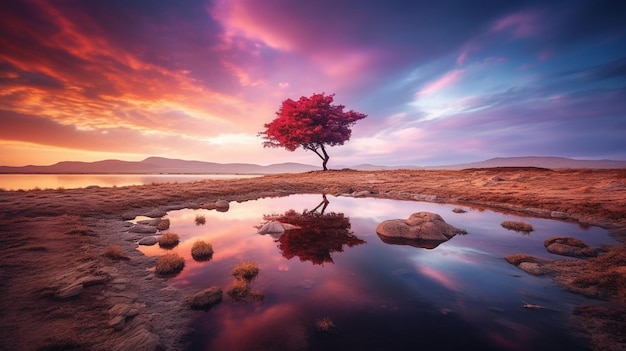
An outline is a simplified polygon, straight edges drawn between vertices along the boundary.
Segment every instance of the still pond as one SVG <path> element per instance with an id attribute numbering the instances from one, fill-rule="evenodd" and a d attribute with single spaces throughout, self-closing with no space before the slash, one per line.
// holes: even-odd
<path id="1" fill-rule="evenodd" d="M 557 235 L 575 236 L 593 247 L 615 243 L 605 230 L 595 227 L 585 228 L 562 221 L 523 217 L 465 207 L 466 213 L 454 213 L 452 205 L 367 198 L 328 197 L 329 203 L 322 216 L 319 207 L 316 212 L 320 228 L 303 233 L 297 231 L 277 236 L 257 234 L 257 228 L 271 215 L 283 215 L 292 209 L 297 214 L 312 210 L 322 201 L 322 195 L 293 195 L 231 204 L 227 212 L 186 209 L 168 212 L 170 231 L 178 233 L 182 241 L 173 250 L 185 258 L 185 269 L 170 280 L 174 286 L 194 291 L 218 285 L 225 291 L 223 301 L 206 312 L 199 312 L 191 342 L 191 350 L 565 350 L 586 350 L 588 345 L 575 335 L 568 319 L 575 305 L 586 302 L 584 298 L 561 290 L 549 278 L 530 276 L 502 259 L 509 254 L 524 253 L 551 259 L 567 259 L 547 252 L 542 244 L 546 238 Z M 382 220 L 398 218 L 406 219 L 411 213 L 422 211 L 438 213 L 450 224 L 468 231 L 432 249 L 384 243 L 374 229 Z M 256 261 L 261 271 L 250 287 L 263 295 L 262 301 L 235 302 L 225 293 L 233 283 L 232 268 L 243 261 Z M 198 239 L 211 242 L 215 253 L 210 261 L 198 262 L 191 257 L 191 245 Z M 523 221 L 534 226 L 534 231 L 526 235 L 500 227 L 503 220 Z M 167 251 L 157 245 L 139 247 L 146 255 L 161 255 Z M 539 305 L 543 309 L 526 309 L 523 304 Z M 205 217 L 205 224 L 196 224 L 196 217 Z M 332 234 L 324 233 L 329 227 Z"/>

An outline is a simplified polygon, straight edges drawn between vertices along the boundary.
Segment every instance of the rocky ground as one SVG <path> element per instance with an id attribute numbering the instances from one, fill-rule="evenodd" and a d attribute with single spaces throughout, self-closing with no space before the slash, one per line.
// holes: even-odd
<path id="1" fill-rule="evenodd" d="M 66 350 L 70 349 L 121 350 L 184 349 L 190 321 L 197 312 L 189 309 L 185 301 L 192 292 L 183 292 L 168 286 L 168 279 L 156 276 L 149 268 L 154 266 L 156 259 L 144 256 L 136 250 L 138 234 L 129 233 L 127 220 L 141 214 L 159 218 L 170 209 L 193 208 L 218 200 L 243 201 L 265 197 L 304 193 L 378 197 L 408 200 L 442 202 L 557 219 L 604 227 L 620 242 L 626 242 L 626 170 L 552 170 L 533 168 L 494 168 L 456 171 L 392 171 L 360 172 L 348 170 L 276 175 L 240 180 L 211 180 L 189 183 L 158 184 L 128 187 L 11 191 L 0 191 L 0 325 L 0 350 Z M 574 316 L 596 349 L 626 350 L 626 312 L 626 254 L 623 244 L 596 258 L 580 259 L 574 264 L 557 261 L 537 263 L 540 273 L 550 275 L 565 288 L 594 298 L 588 306 L 578 306 Z M 121 256 L 105 255 L 114 246 L 121 248 Z"/>

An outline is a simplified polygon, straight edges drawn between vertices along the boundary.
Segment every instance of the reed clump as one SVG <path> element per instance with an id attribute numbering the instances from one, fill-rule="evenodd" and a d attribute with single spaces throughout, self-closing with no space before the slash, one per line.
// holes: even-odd
<path id="1" fill-rule="evenodd" d="M 197 261 L 209 261 L 212 257 L 214 252 L 212 244 L 202 240 L 198 240 L 193 243 L 191 250 L 192 258 Z"/>
<path id="2" fill-rule="evenodd" d="M 184 258 L 176 253 L 171 252 L 159 257 L 155 268 L 155 273 L 159 275 L 166 276 L 170 276 L 175 275 L 179 273 L 184 269 L 185 263 Z"/>
<path id="3" fill-rule="evenodd" d="M 535 229 L 529 224 L 524 222 L 512 221 L 503 221 L 501 224 L 502 227 L 506 229 L 524 233 L 529 233 L 533 231 Z"/>
<path id="4" fill-rule="evenodd" d="M 176 233 L 172 232 L 168 232 L 164 234 L 159 238 L 159 246 L 162 248 L 169 249 L 173 248 L 179 244 L 180 240 L 179 235 Z"/>
<path id="5" fill-rule="evenodd" d="M 195 220 L 195 224 L 198 225 L 204 225 L 206 223 L 206 219 L 204 215 L 196 215 Z"/>

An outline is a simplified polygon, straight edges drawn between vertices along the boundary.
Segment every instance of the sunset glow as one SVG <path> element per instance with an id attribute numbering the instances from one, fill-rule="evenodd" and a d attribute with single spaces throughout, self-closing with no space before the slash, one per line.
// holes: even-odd
<path id="1" fill-rule="evenodd" d="M 363 163 L 426 166 L 478 161 L 494 157 L 548 155 L 587 159 L 626 159 L 626 23 L 621 16 L 626 10 L 622 1 L 560 1 L 542 2 L 465 1 L 376 3 L 321 1 L 190 0 L 180 4 L 164 2 L 22 0 L 2 2 L 0 12 L 0 165 L 46 165 L 66 160 L 85 161 L 112 159 L 135 161 L 154 156 L 217 162 L 245 162 L 263 164 L 290 162 L 318 164 L 315 154 L 263 148 L 263 141 L 257 135 L 275 116 L 282 100 L 319 93 L 335 94 L 336 102 L 368 116 L 353 127 L 352 138 L 344 146 L 333 148 L 330 167 Z"/>

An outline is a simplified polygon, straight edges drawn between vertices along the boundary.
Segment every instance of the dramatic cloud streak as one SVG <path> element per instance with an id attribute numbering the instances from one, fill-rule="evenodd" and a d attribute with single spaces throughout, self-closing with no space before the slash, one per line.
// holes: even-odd
<path id="1" fill-rule="evenodd" d="M 80 0 L 63 1 L 29 0 L 0 3 L 0 165 L 50 164 L 64 159 L 91 160 L 106 158 L 137 160 L 151 155 L 222 162 L 315 162 L 314 155 L 264 149 L 256 135 L 273 117 L 282 100 L 319 92 L 336 93 L 336 101 L 370 116 L 354 127 L 352 141 L 332 151 L 332 164 L 372 163 L 425 165 L 474 161 L 497 156 L 548 155 L 588 158 L 626 158 L 626 26 L 620 15 L 626 8 L 620 1 L 567 1 L 539 2 L 465 1 L 380 3 L 371 1 L 189 0 L 183 6 L 166 2 L 118 1 L 96 2 Z"/>

